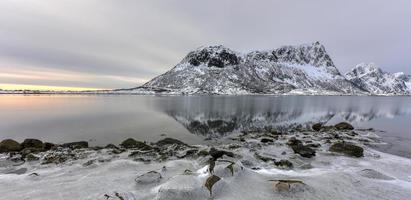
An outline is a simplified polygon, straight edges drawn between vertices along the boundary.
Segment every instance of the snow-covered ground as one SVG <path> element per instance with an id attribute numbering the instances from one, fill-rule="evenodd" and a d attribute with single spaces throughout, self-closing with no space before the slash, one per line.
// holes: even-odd
<path id="1" fill-rule="evenodd" d="M 327 150 L 330 145 L 324 140 L 318 139 L 326 136 L 326 133 L 312 133 L 308 136 L 301 132 L 290 135 L 282 136 L 272 142 L 262 143 L 259 139 L 268 137 L 268 135 L 251 135 L 227 138 L 229 142 L 220 142 L 216 141 L 214 147 L 232 152 L 236 156 L 232 157 L 225 156 L 216 162 L 213 174 L 221 178 L 212 188 L 212 196 L 204 184 L 211 175 L 209 171 L 210 163 L 210 156 L 198 156 L 183 158 L 171 157 L 165 161 L 158 161 L 144 162 L 128 155 L 134 150 L 128 150 L 119 154 L 113 154 L 110 149 L 95 150 L 87 149 L 74 150 L 80 157 L 60 164 L 40 164 L 41 161 L 27 162 L 19 166 L 11 166 L 4 153 L 0 159 L 0 198 L 9 200 L 34 199 L 145 199 L 169 200 L 188 199 L 219 199 L 223 200 L 274 199 L 380 199 L 399 200 L 408 199 L 411 194 L 411 160 L 373 150 L 358 141 L 377 142 L 378 138 L 372 133 L 365 132 L 355 137 L 358 145 L 365 147 L 364 157 L 356 158 L 333 153 Z M 306 143 L 310 141 L 322 143 L 314 158 L 302 157 L 296 154 L 286 145 L 286 141 L 293 135 Z M 270 162 L 264 162 L 257 158 L 256 154 L 271 158 L 288 160 L 295 166 L 291 169 L 279 167 Z M 295 180 L 299 182 L 290 183 L 290 188 L 279 187 L 278 180 Z M 242 143 L 234 142 L 236 138 L 244 138 Z M 195 146 L 200 150 L 210 148 L 206 146 Z M 345 138 L 349 132 L 340 134 Z M 232 163 L 232 172 L 228 166 Z M 332 143 L 338 139 L 331 139 Z"/>

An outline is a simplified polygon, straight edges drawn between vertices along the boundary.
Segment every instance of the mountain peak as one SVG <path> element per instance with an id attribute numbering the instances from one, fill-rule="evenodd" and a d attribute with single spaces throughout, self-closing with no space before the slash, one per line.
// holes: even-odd
<path id="1" fill-rule="evenodd" d="M 197 66 L 204 65 L 210 67 L 214 67 L 223 68 L 226 66 L 231 65 L 235 65 L 239 64 L 241 60 L 241 56 L 236 52 L 222 45 L 217 45 L 213 46 L 201 47 L 191 52 L 183 59 L 182 63 L 189 63 L 190 65 Z"/>
<path id="2" fill-rule="evenodd" d="M 357 65 L 347 73 L 347 76 L 353 77 L 356 76 L 363 76 L 365 75 L 374 73 L 375 74 L 380 74 L 385 73 L 374 63 L 361 63 Z"/>

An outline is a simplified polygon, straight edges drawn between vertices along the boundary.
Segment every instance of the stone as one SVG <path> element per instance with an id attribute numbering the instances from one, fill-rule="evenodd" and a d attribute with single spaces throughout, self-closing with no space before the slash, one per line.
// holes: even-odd
<path id="1" fill-rule="evenodd" d="M 21 145 L 17 142 L 11 139 L 6 139 L 0 142 L 0 153 L 5 153 L 19 151 L 22 149 Z"/>
<path id="2" fill-rule="evenodd" d="M 311 157 L 315 156 L 316 152 L 308 146 L 307 145 L 303 145 L 302 141 L 299 140 L 294 137 L 291 137 L 287 143 L 292 149 L 294 152 L 295 153 L 301 155 L 302 157 L 311 158 Z"/>
<path id="3" fill-rule="evenodd" d="M 119 149 L 116 145 L 112 144 L 109 144 L 104 147 L 107 149 Z"/>
<path id="4" fill-rule="evenodd" d="M 296 180 L 271 180 L 269 181 L 274 181 L 274 189 L 275 189 L 280 192 L 290 192 L 293 187 L 296 187 L 300 186 L 305 185 L 302 181 Z"/>
<path id="5" fill-rule="evenodd" d="M 158 172 L 154 171 L 150 171 L 137 177 L 135 180 L 138 184 L 146 184 L 159 183 L 162 178 L 161 174 Z"/>
<path id="6" fill-rule="evenodd" d="M 62 147 L 67 148 L 77 149 L 84 148 L 88 148 L 89 146 L 88 142 L 84 141 L 81 141 L 77 142 L 65 143 L 61 145 Z"/>
<path id="7" fill-rule="evenodd" d="M 212 189 L 214 185 L 215 184 L 219 181 L 220 181 L 221 178 L 215 175 L 210 175 L 212 176 L 208 177 L 205 183 L 205 187 L 209 190 L 210 194 L 211 197 L 212 194 Z"/>
<path id="8" fill-rule="evenodd" d="M 45 142 L 43 145 L 43 149 L 46 151 L 50 150 L 56 147 L 56 145 L 52 143 L 48 142 Z"/>
<path id="9" fill-rule="evenodd" d="M 220 158 L 225 155 L 229 157 L 234 157 L 234 154 L 231 152 L 220 150 L 218 150 L 213 147 L 213 148 L 210 149 L 209 154 L 209 155 L 213 157 L 214 160 L 218 160 L 216 159 Z"/>
<path id="10" fill-rule="evenodd" d="M 289 169 L 293 168 L 293 163 L 288 160 L 283 159 L 279 161 L 274 161 L 274 163 L 277 167 L 286 168 L 284 169 Z"/>
<path id="11" fill-rule="evenodd" d="M 320 131 L 323 125 L 321 124 L 323 123 L 317 123 L 313 125 L 312 128 L 314 131 Z"/>
<path id="12" fill-rule="evenodd" d="M 120 146 L 121 146 L 128 149 L 131 148 L 136 148 L 142 150 L 151 150 L 152 148 L 152 147 L 143 142 L 137 141 L 131 138 L 130 138 L 128 139 L 127 139 L 120 144 Z"/>
<path id="13" fill-rule="evenodd" d="M 344 142 L 337 142 L 339 143 L 334 143 L 329 149 L 329 151 L 333 152 L 342 153 L 349 156 L 358 157 L 362 157 L 363 155 L 363 148 L 355 145 Z"/>
<path id="14" fill-rule="evenodd" d="M 179 140 L 172 138 L 165 138 L 161 140 L 156 143 L 158 146 L 171 145 L 175 144 L 177 145 L 188 146 L 187 144 Z"/>
<path id="15" fill-rule="evenodd" d="M 43 149 L 43 142 L 37 139 L 25 139 L 21 144 L 21 145 L 23 149 L 26 148 L 34 148 Z"/>
<path id="16" fill-rule="evenodd" d="M 342 122 L 340 123 L 339 123 L 333 126 L 338 130 L 354 130 L 354 127 L 350 124 L 346 122 Z"/>
<path id="17" fill-rule="evenodd" d="M 31 161 L 36 161 L 40 159 L 40 157 L 33 155 L 35 154 L 30 153 L 28 154 L 27 154 L 25 158 L 26 158 L 26 160 L 30 162 Z"/>
<path id="18" fill-rule="evenodd" d="M 273 142 L 273 140 L 268 138 L 262 138 L 261 141 L 262 143 L 266 143 Z"/>

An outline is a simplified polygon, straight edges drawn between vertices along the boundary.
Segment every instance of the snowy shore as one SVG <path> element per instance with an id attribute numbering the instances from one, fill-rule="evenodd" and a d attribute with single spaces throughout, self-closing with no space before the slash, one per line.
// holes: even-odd
<path id="1" fill-rule="evenodd" d="M 103 148 L 97 147 L 89 147 L 83 143 L 73 143 L 52 147 L 46 151 L 35 151 L 32 147 L 31 152 L 0 152 L 0 193 L 2 199 L 153 199 L 161 200 L 196 199 L 349 199 L 407 199 L 411 194 L 411 160 L 377 151 L 370 147 L 383 143 L 373 130 L 351 130 L 344 127 L 312 127 L 318 131 L 308 129 L 290 130 L 286 132 L 251 132 L 234 134 L 214 141 L 214 145 L 189 145 L 174 139 L 166 138 L 156 143 L 148 144 L 130 139 L 117 146 L 109 145 Z"/>

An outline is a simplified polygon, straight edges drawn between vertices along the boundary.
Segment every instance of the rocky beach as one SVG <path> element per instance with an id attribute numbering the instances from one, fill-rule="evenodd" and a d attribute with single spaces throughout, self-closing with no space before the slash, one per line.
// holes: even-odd
<path id="1" fill-rule="evenodd" d="M 409 159 L 377 151 L 373 148 L 384 143 L 373 129 L 356 129 L 350 123 L 343 122 L 333 125 L 315 124 L 311 126 L 294 128 L 286 131 L 269 130 L 265 131 L 244 131 L 217 138 L 208 139 L 206 144 L 189 144 L 166 136 L 157 142 L 150 143 L 129 138 L 118 145 L 110 144 L 104 147 L 91 146 L 85 141 L 60 144 L 54 144 L 34 139 L 26 139 L 20 143 L 9 138 L 0 142 L 0 192 L 3 199 L 116 199 L 121 200 L 144 199 L 168 200 L 189 199 L 362 199 L 406 199 L 411 193 L 411 163 Z"/>

